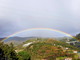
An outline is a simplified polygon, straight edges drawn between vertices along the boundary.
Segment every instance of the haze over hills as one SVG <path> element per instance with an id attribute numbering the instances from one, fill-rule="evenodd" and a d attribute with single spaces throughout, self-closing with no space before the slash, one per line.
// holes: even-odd
<path id="1" fill-rule="evenodd" d="M 4 43 L 8 43 L 19 44 L 27 40 L 34 38 L 37 38 L 35 37 L 22 37 L 14 36 L 16 37 L 11 37 L 5 40 L 4 39 Z"/>
<path id="2" fill-rule="evenodd" d="M 8 39 L 4 40 L 4 43 L 8 43 L 6 44 L 12 43 L 16 45 L 16 44 L 20 44 L 26 41 L 27 40 L 33 39 L 37 40 L 39 38 L 43 39 L 41 38 L 47 38 L 47 39 L 51 37 L 23 37 L 15 36 L 13 37 L 9 37 Z M 52 37 L 52 39 L 61 40 L 65 38 L 69 38 L 71 37 Z M 6 38 L 0 38 L 2 40 Z M 66 39 L 66 40 L 67 40 L 68 39 Z"/>
<path id="3" fill-rule="evenodd" d="M 5 38 L 0 38 L 0 41 L 4 39 Z"/>
<path id="4" fill-rule="evenodd" d="M 23 41 L 33 38 L 50 38 L 60 40 L 64 38 L 69 39 L 73 38 L 71 37 L 66 37 L 68 36 L 64 37 L 36 37 L 38 36 L 34 37 L 36 36 L 32 37 L 34 36 L 29 37 L 25 37 L 13 36 L 15 37 L 10 37 L 6 39 L 5 38 L 4 36 L 4 38 L 0 38 L 0 40 L 1 40 L 5 39 L 4 42 L 11 41 L 9 40 L 19 41 L 23 40 Z"/>

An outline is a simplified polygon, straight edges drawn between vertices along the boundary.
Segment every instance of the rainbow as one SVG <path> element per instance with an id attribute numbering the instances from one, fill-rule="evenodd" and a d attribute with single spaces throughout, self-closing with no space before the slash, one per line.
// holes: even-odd
<path id="1" fill-rule="evenodd" d="M 53 31 L 65 34 L 66 35 L 75 39 L 76 39 L 76 38 L 69 34 L 65 32 L 54 29 L 48 28 L 29 28 L 31 29 L 27 29 L 20 31 L 16 32 L 10 35 L 3 39 L 4 40 L 6 40 L 11 37 L 16 35 L 17 34 L 27 31 L 38 30 L 46 30 Z"/>

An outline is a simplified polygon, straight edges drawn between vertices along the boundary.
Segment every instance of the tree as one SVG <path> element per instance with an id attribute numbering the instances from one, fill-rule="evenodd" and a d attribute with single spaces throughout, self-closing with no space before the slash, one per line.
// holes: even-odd
<path id="1" fill-rule="evenodd" d="M 75 36 L 78 40 L 80 40 L 80 33 Z"/>
<path id="2" fill-rule="evenodd" d="M 30 54 L 25 51 L 22 51 L 18 53 L 19 57 L 19 60 L 31 60 L 31 58 Z"/>
<path id="3" fill-rule="evenodd" d="M 16 52 L 13 50 L 15 49 L 10 46 L 1 42 L 0 43 L 0 60 L 18 60 L 18 58 Z"/>

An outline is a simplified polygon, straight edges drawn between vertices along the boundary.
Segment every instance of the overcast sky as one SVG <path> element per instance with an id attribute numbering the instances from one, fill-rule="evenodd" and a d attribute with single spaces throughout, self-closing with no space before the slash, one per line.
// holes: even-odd
<path id="1" fill-rule="evenodd" d="M 72 35 L 76 35 L 75 34 L 80 32 L 80 0 L 0 0 L 0 37 L 5 36 L 7 36 L 14 33 L 15 32 L 20 31 L 25 29 L 34 28 L 49 28 L 56 29 L 62 31 L 63 31 Z M 41 34 L 42 33 L 38 31 L 37 34 Z"/>

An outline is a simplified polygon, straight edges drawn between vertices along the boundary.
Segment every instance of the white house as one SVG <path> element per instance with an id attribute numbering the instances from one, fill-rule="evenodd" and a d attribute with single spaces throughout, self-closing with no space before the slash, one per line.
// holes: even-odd
<path id="1" fill-rule="evenodd" d="M 65 58 L 65 60 L 72 60 L 72 58 Z"/>
<path id="2" fill-rule="evenodd" d="M 33 43 L 34 42 L 29 42 L 31 43 L 24 44 L 23 47 L 26 47 Z"/>

